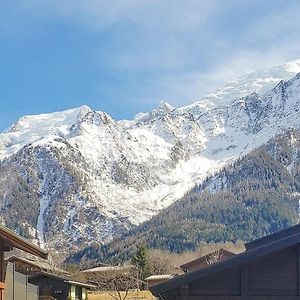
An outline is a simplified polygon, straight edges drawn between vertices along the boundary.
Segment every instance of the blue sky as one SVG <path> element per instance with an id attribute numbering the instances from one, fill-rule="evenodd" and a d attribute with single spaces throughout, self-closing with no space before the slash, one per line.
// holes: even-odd
<path id="1" fill-rule="evenodd" d="M 86 104 L 97 110 L 106 111 L 116 119 L 132 118 L 137 112 L 150 110 L 163 100 L 177 106 L 189 104 L 229 80 L 258 68 L 279 64 L 300 57 L 300 22 L 300 1 L 272 0 L 267 1 L 245 0 L 93 0 L 0 0 L 0 130 L 4 129 L 22 115 L 62 110 Z"/>

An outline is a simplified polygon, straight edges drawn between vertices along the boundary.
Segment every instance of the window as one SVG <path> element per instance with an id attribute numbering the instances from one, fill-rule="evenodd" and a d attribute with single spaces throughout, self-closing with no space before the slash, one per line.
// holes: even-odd
<path id="1" fill-rule="evenodd" d="M 76 287 L 75 286 L 71 286 L 70 291 L 70 298 L 71 300 L 75 300 L 76 294 Z"/>
<path id="2" fill-rule="evenodd" d="M 84 288 L 82 288 L 82 300 L 86 300 L 87 298 L 87 290 Z"/>

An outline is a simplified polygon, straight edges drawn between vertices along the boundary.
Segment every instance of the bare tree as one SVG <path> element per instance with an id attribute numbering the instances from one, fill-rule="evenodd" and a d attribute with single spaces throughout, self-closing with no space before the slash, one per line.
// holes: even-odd
<path id="1" fill-rule="evenodd" d="M 179 264 L 177 264 L 177 260 L 178 254 L 171 253 L 167 251 L 159 250 L 155 249 L 151 249 L 150 251 L 149 249 L 148 259 L 149 269 L 151 274 L 159 275 L 164 274 L 171 273 L 175 273 L 178 269 Z"/>
<path id="2" fill-rule="evenodd" d="M 118 300 L 123 300 L 128 299 L 133 294 L 129 291 L 139 290 L 140 286 L 139 273 L 137 268 L 131 266 L 127 268 L 114 269 L 103 272 L 93 272 L 86 274 L 86 279 L 96 285 L 98 291 L 102 291 L 110 295 L 113 299 Z"/>
<path id="3" fill-rule="evenodd" d="M 215 263 L 221 261 L 224 255 L 223 249 L 219 249 L 205 256 L 205 261 L 207 265 L 210 265 Z"/>

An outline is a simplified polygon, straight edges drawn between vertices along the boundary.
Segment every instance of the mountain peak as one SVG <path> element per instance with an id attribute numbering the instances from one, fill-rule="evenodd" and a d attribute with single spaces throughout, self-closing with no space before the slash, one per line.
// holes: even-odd
<path id="1" fill-rule="evenodd" d="M 78 123 L 82 123 L 91 124 L 99 126 L 100 125 L 107 124 L 113 121 L 112 117 L 106 113 L 101 111 L 97 111 L 89 110 L 91 111 L 87 111 L 83 116 L 78 119 Z"/>
<path id="2" fill-rule="evenodd" d="M 85 114 L 92 111 L 92 109 L 87 105 L 83 105 L 79 107 L 78 108 L 80 114 Z"/>
<path id="3" fill-rule="evenodd" d="M 28 129 L 32 126 L 41 127 L 39 126 L 46 127 L 54 127 L 60 125 L 65 125 L 67 124 L 72 125 L 78 118 L 82 117 L 93 110 L 88 106 L 83 104 L 82 106 L 75 108 L 65 110 L 61 111 L 32 115 L 27 115 L 20 118 L 10 127 L 5 131 L 6 133 L 11 132 L 15 132 L 21 130 Z"/>
<path id="4" fill-rule="evenodd" d="M 172 112 L 175 108 L 170 104 L 166 102 L 162 101 L 161 101 L 157 107 L 151 111 L 147 113 L 140 113 L 135 116 L 134 121 L 139 122 L 146 122 L 154 118 L 158 117 L 163 116 Z"/>
<path id="5" fill-rule="evenodd" d="M 174 107 L 170 104 L 164 101 L 161 101 L 157 107 L 156 110 L 159 111 L 165 112 L 168 113 L 174 110 L 176 108 Z"/>
<path id="6" fill-rule="evenodd" d="M 229 105 L 233 101 L 244 97 L 254 92 L 261 95 L 273 89 L 281 80 L 286 81 L 293 77 L 300 72 L 300 58 L 281 65 L 273 66 L 259 69 L 239 77 L 209 94 L 203 97 L 198 101 L 191 104 L 185 107 L 180 108 L 179 111 L 186 110 L 192 113 L 197 117 L 203 112 L 219 106 Z"/>
<path id="7" fill-rule="evenodd" d="M 300 71 L 300 59 L 295 59 L 297 60 L 294 60 L 285 64 L 286 68 L 287 71 L 291 73 L 299 73 Z"/>

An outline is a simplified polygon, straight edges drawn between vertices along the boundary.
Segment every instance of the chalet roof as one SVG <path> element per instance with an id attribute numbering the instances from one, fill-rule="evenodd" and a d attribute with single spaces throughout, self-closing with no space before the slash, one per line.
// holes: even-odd
<path id="1" fill-rule="evenodd" d="M 262 237 L 249 242 L 245 244 L 246 249 L 249 250 L 263 245 L 282 238 L 286 237 L 286 236 L 294 234 L 300 232 L 300 224 L 298 224 L 282 230 L 281 230 L 269 235 L 265 236 Z"/>
<path id="2" fill-rule="evenodd" d="M 266 243 L 261 246 L 251 249 L 250 249 L 245 252 L 232 257 L 227 260 L 222 261 L 211 265 L 206 268 L 193 271 L 187 273 L 183 275 L 179 276 L 167 281 L 157 284 L 149 288 L 154 295 L 157 296 L 168 291 L 190 282 L 227 269 L 244 264 L 273 252 L 278 251 L 283 249 L 300 243 L 300 232 L 296 232 L 298 233 L 288 235 L 288 236 L 283 238 L 279 238 L 269 243 Z"/>
<path id="3" fill-rule="evenodd" d="M 177 275 L 171 274 L 163 274 L 159 275 L 152 275 L 146 278 L 145 277 L 145 281 L 152 280 L 157 280 L 166 279 L 166 280 L 174 278 Z"/>
<path id="4" fill-rule="evenodd" d="M 96 288 L 96 286 L 91 284 L 81 282 L 69 280 L 64 282 L 71 284 L 72 285 L 74 285 L 79 286 L 87 288 L 91 288 L 92 289 Z"/>
<path id="5" fill-rule="evenodd" d="M 69 280 L 69 277 L 65 275 L 61 275 L 53 273 L 46 272 L 40 271 L 42 272 L 38 272 L 28 276 L 29 278 L 30 279 L 31 279 L 44 276 L 45 277 L 51 278 L 63 281 Z"/>
<path id="6" fill-rule="evenodd" d="M 4 241 L 5 251 L 13 250 L 12 249 L 13 247 L 17 248 L 26 252 L 45 259 L 48 257 L 48 253 L 44 250 L 22 237 L 18 235 L 13 231 L 2 225 L 0 225 L 0 239 Z"/>
<path id="7" fill-rule="evenodd" d="M 61 275 L 45 272 L 39 272 L 29 276 L 29 279 L 32 279 L 45 276 L 43 277 L 51 278 L 62 281 L 71 285 L 74 285 L 89 288 L 94 288 L 97 286 L 86 283 L 77 281 L 70 280 L 68 277 Z"/>
<path id="8" fill-rule="evenodd" d="M 197 258 L 184 264 L 179 267 L 184 270 L 185 270 L 194 265 L 207 260 L 210 256 L 211 255 L 217 253 L 219 251 L 221 251 L 224 256 L 224 253 L 228 257 L 236 255 L 235 253 L 229 251 L 222 248 L 219 250 L 217 250 L 200 257 Z"/>
<path id="9" fill-rule="evenodd" d="M 86 273 L 106 272 L 115 271 L 125 271 L 130 269 L 134 267 L 132 265 L 128 265 L 126 266 L 106 266 L 96 267 L 94 268 L 81 271 L 81 272 Z"/>
<path id="10" fill-rule="evenodd" d="M 5 260 L 12 262 L 20 261 L 28 265 L 36 267 L 46 271 L 51 271 L 51 270 L 58 273 L 62 273 L 68 275 L 70 275 L 70 273 L 66 271 L 55 266 L 51 266 L 49 262 L 45 260 L 46 261 L 39 261 L 35 259 L 26 258 L 18 256 L 12 256 L 8 258 Z"/>

